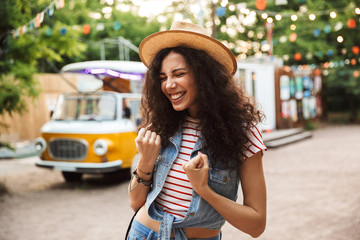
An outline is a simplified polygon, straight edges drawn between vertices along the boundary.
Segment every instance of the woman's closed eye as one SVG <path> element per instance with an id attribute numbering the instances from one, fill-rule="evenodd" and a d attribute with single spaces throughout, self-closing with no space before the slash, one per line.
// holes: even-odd
<path id="1" fill-rule="evenodd" d="M 180 77 L 186 74 L 184 73 L 186 72 L 183 72 L 175 74 L 176 77 Z"/>
<path id="2" fill-rule="evenodd" d="M 165 76 L 159 76 L 160 83 L 161 82 L 162 82 L 166 80 L 168 78 Z"/>

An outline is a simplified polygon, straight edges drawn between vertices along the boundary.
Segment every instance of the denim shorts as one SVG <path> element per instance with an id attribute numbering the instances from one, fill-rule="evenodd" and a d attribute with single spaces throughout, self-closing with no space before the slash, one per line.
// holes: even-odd
<path id="1" fill-rule="evenodd" d="M 140 223 L 134 219 L 132 223 L 131 228 L 129 232 L 128 239 L 126 240 L 157 240 L 158 238 L 158 233 L 155 231 L 151 229 Z M 196 239 L 193 238 L 188 240 L 221 240 L 221 232 L 219 235 L 209 238 L 204 239 L 204 238 L 200 239 L 196 238 Z M 176 240 L 173 238 L 171 238 L 171 240 Z"/>

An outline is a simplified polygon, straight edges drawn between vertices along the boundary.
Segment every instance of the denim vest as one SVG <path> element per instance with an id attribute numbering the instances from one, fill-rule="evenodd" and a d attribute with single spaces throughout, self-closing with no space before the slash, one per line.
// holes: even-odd
<path id="1" fill-rule="evenodd" d="M 145 205 L 149 216 L 153 219 L 161 222 L 159 233 L 159 239 L 170 239 L 171 230 L 174 229 L 175 240 L 187 240 L 184 229 L 185 227 L 199 227 L 216 230 L 221 229 L 225 222 L 225 220 L 214 208 L 203 199 L 193 190 L 193 196 L 187 213 L 184 219 L 175 221 L 175 217 L 170 214 L 162 211 L 154 202 L 164 185 L 165 180 L 174 161 L 178 155 L 182 138 L 181 128 L 174 136 L 169 139 L 170 143 L 165 149 L 161 149 L 159 156 L 155 164 L 152 188 L 148 194 Z M 211 160 L 211 153 L 205 149 L 202 149 L 202 141 L 200 136 L 191 154 L 191 158 L 197 156 L 199 150 L 208 155 L 209 161 L 209 173 L 208 184 L 215 192 L 236 202 L 239 183 L 239 175 L 237 167 L 226 169 L 221 168 L 220 164 L 210 164 L 215 162 Z"/>

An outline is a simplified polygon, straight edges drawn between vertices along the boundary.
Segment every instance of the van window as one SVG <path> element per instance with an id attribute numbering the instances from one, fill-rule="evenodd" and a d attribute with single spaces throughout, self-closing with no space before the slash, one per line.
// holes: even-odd
<path id="1" fill-rule="evenodd" d="M 123 100 L 123 118 L 131 119 L 136 125 L 137 126 L 141 123 L 142 117 L 141 119 L 140 104 L 140 99 L 138 98 L 125 97 Z"/>
<path id="2" fill-rule="evenodd" d="M 54 120 L 60 120 L 97 121 L 116 120 L 116 100 L 115 96 L 110 95 L 94 94 L 87 94 L 85 95 L 65 95 L 62 101 L 60 101 L 54 113 Z"/>

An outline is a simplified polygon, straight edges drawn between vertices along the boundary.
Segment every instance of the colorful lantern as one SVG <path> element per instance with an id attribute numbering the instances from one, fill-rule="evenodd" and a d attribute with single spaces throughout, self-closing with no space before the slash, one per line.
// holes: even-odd
<path id="1" fill-rule="evenodd" d="M 216 15 L 220 17 L 223 17 L 224 16 L 226 12 L 226 8 L 224 7 L 218 7 L 216 10 Z"/>
<path id="2" fill-rule="evenodd" d="M 351 60 L 351 65 L 356 65 L 356 60 L 357 59 L 353 58 Z"/>
<path id="3" fill-rule="evenodd" d="M 295 42 L 297 38 L 297 34 L 295 33 L 291 33 L 289 37 L 290 42 Z"/>
<path id="4" fill-rule="evenodd" d="M 356 78 L 360 77 L 359 76 L 359 71 L 353 71 L 353 76 Z"/>
<path id="5" fill-rule="evenodd" d="M 266 0 L 256 0 L 255 6 L 258 10 L 263 11 L 261 10 L 265 10 L 266 6 Z"/>
<path id="6" fill-rule="evenodd" d="M 60 29 L 60 33 L 61 35 L 65 35 L 66 33 L 66 28 L 64 27 Z"/>
<path id="7" fill-rule="evenodd" d="M 315 29 L 313 33 L 314 36 L 317 37 L 320 35 L 321 31 L 320 29 Z"/>
<path id="8" fill-rule="evenodd" d="M 330 57 L 332 57 L 334 53 L 334 51 L 330 49 L 329 51 L 328 49 L 327 55 Z"/>
<path id="9" fill-rule="evenodd" d="M 303 56 L 299 53 L 296 53 L 294 54 L 294 58 L 296 61 L 300 61 L 302 57 Z"/>
<path id="10" fill-rule="evenodd" d="M 113 25 L 113 29 L 116 30 L 120 30 L 122 26 L 120 22 L 116 21 L 115 21 Z"/>
<path id="11" fill-rule="evenodd" d="M 89 24 L 85 24 L 83 27 L 83 34 L 88 35 L 89 34 L 91 29 L 90 30 L 90 25 Z"/>
<path id="12" fill-rule="evenodd" d="M 352 29 L 356 27 L 356 20 L 354 19 L 349 19 L 347 22 L 348 29 L 349 28 L 351 28 Z"/>
<path id="13" fill-rule="evenodd" d="M 352 47 L 352 51 L 355 55 L 359 54 L 360 50 L 358 46 L 354 46 Z"/>

